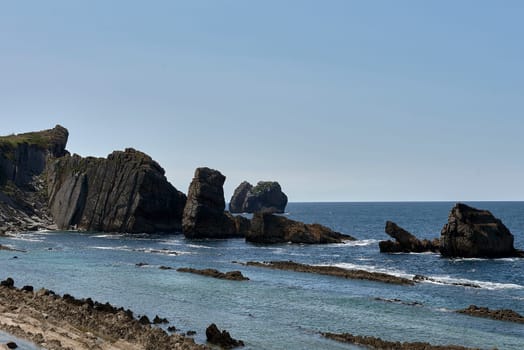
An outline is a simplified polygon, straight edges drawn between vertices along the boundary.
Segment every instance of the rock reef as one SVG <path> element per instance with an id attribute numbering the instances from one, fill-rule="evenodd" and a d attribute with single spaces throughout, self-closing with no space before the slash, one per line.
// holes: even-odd
<path id="1" fill-rule="evenodd" d="M 254 213 L 258 211 L 269 210 L 278 213 L 284 213 L 288 200 L 287 196 L 282 191 L 280 184 L 274 181 L 260 181 L 254 187 L 249 183 L 244 181 L 236 188 L 230 201 L 229 210 L 233 213 Z"/>
<path id="2" fill-rule="evenodd" d="M 394 241 L 388 240 L 379 242 L 380 251 L 385 253 L 414 252 L 418 253 L 430 251 L 433 252 L 438 252 L 440 244 L 438 238 L 431 241 L 426 239 L 422 240 L 419 239 L 393 222 L 387 220 L 385 228 L 385 232 L 390 236 L 396 240 Z"/>
<path id="3" fill-rule="evenodd" d="M 440 251 L 442 256 L 449 257 L 486 258 L 500 258 L 505 257 L 520 256 L 521 252 L 517 251 L 513 245 L 514 241 L 514 237 L 504 224 L 498 219 L 493 216 L 489 211 L 476 209 L 461 203 L 457 203 L 450 211 L 447 224 L 445 224 L 441 232 L 440 243 Z"/>
<path id="4" fill-rule="evenodd" d="M 360 336 L 347 333 L 338 334 L 336 333 L 321 333 L 324 337 L 341 342 L 364 346 L 373 349 L 402 350 L 482 350 L 478 348 L 473 348 L 454 345 L 435 345 L 425 342 L 395 342 L 383 340 L 377 337 L 367 336 Z"/>
<path id="5" fill-rule="evenodd" d="M 283 216 L 275 215 L 271 212 L 264 211 L 255 213 L 251 221 L 251 227 L 246 237 L 246 241 L 254 243 L 270 244 L 291 242 L 292 243 L 315 244 L 341 243 L 346 240 L 356 240 L 352 236 L 339 233 L 319 224 L 307 224 L 289 219 Z"/>
<path id="6" fill-rule="evenodd" d="M 251 262 L 246 262 L 246 266 L 250 266 L 261 267 L 280 270 L 285 270 L 299 272 L 311 273 L 339 277 L 348 279 L 367 280 L 392 284 L 407 285 L 413 285 L 415 282 L 409 279 L 383 273 L 375 272 L 371 272 L 363 270 L 351 270 L 333 266 L 322 266 L 301 264 L 291 261 Z"/>
<path id="7" fill-rule="evenodd" d="M 473 316 L 487 318 L 503 321 L 513 322 L 518 323 L 524 323 L 524 316 L 510 309 L 499 309 L 501 310 L 490 309 L 486 307 L 479 307 L 475 305 L 470 305 L 469 307 L 464 309 L 458 310 L 455 312 Z"/>
<path id="8" fill-rule="evenodd" d="M 217 326 L 213 322 L 206 330 L 206 337 L 208 342 L 219 346 L 225 349 L 231 349 L 237 347 L 243 347 L 245 342 L 232 338 L 230 334 L 226 330 L 220 331 Z"/>
<path id="9" fill-rule="evenodd" d="M 189 268 L 178 268 L 177 270 L 178 272 L 191 273 L 210 277 L 220 279 L 236 281 L 245 281 L 250 279 L 244 276 L 240 271 L 229 271 L 224 273 L 219 271 L 215 269 L 199 269 Z"/>
<path id="10" fill-rule="evenodd" d="M 200 350 L 209 349 L 207 346 L 196 344 L 193 339 L 176 334 L 169 335 L 161 329 L 140 321 L 134 318 L 132 311 L 106 304 L 98 303 L 90 299 L 77 299 L 67 294 L 62 297 L 49 290 L 42 289 L 35 292 L 25 291 L 12 287 L 1 286 L 0 291 L 0 329 L 19 337 L 28 339 L 49 350 L 63 350 L 67 349 L 84 350 L 98 349 L 113 350 L 144 349 L 169 349 Z"/>

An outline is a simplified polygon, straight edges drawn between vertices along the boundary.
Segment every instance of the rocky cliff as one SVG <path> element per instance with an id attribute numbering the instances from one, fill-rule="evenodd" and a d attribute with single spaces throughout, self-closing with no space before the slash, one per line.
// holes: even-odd
<path id="1" fill-rule="evenodd" d="M 47 210 L 47 200 L 45 182 L 43 173 L 47 163 L 54 158 L 63 156 L 68 153 L 65 149 L 68 137 L 68 130 L 58 124 L 55 128 L 47 130 L 0 137 L 0 233 L 8 231 L 19 231 L 56 228 Z"/>
<path id="2" fill-rule="evenodd" d="M 249 182 L 242 182 L 236 189 L 231 199 L 229 208 L 232 213 L 253 213 L 264 210 L 270 210 L 277 213 L 284 213 L 288 200 L 287 196 L 283 193 L 280 185 L 278 182 L 270 181 L 260 181 L 253 187 Z"/>
<path id="3" fill-rule="evenodd" d="M 46 168 L 50 211 L 58 227 L 62 229 L 75 228 L 92 231 L 146 233 L 180 231 L 182 214 L 186 200 L 186 196 L 174 188 L 167 180 L 161 166 L 144 153 L 129 148 L 124 151 L 115 151 L 106 158 L 81 157 L 77 155 L 63 157 L 50 162 Z"/>

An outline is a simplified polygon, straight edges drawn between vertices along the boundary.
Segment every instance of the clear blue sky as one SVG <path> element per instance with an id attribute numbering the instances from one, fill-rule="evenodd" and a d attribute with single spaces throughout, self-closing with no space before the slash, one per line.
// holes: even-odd
<path id="1" fill-rule="evenodd" d="M 83 155 L 105 156 L 113 150 L 131 146 L 152 155 L 165 169 L 170 182 L 185 193 L 196 166 L 208 166 L 220 170 L 227 178 L 225 188 L 226 200 L 241 181 L 278 180 L 292 201 L 489 200 L 524 200 L 524 1 L 281 1 L 197 1 L 50 1 L 4 1 L 0 3 L 0 133 L 4 134 L 49 128 L 58 123 L 70 129 L 69 151 Z"/>

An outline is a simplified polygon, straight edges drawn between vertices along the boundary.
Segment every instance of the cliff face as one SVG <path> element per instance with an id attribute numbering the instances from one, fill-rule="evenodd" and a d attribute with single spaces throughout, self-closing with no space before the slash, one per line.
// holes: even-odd
<path id="1" fill-rule="evenodd" d="M 287 196 L 283 193 L 280 185 L 278 182 L 270 181 L 259 181 L 255 187 L 244 181 L 236 188 L 230 202 L 229 208 L 231 213 L 254 213 L 263 210 L 270 210 L 277 213 L 284 213 L 288 200 Z"/>
<path id="2" fill-rule="evenodd" d="M 124 151 L 115 151 L 106 158 L 83 158 L 76 155 L 63 157 L 49 163 L 46 171 L 50 211 L 59 229 L 77 228 L 92 231 L 119 232 L 137 233 L 170 232 L 180 231 L 182 215 L 186 200 L 186 196 L 174 188 L 167 180 L 161 167 L 147 155 L 132 148 Z"/>

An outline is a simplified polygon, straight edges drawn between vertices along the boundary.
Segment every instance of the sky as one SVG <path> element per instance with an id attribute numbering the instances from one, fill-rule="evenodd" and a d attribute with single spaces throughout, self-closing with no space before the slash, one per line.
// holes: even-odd
<path id="1" fill-rule="evenodd" d="M 130 0 L 0 1 L 0 135 L 52 128 L 57 123 L 69 129 L 68 151 L 85 156 L 105 156 L 115 150 L 131 147 L 145 152 L 162 165 L 171 184 L 186 193 L 196 167 L 205 166 L 220 170 L 227 177 L 224 189 L 227 202 L 240 181 L 278 180 L 291 202 L 314 201 L 429 201 L 524 200 L 524 20 L 524 1 L 450 1 L 250 0 L 134 1 Z"/>

